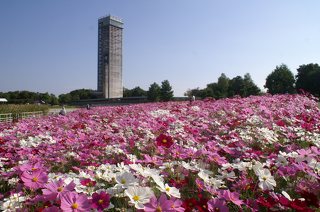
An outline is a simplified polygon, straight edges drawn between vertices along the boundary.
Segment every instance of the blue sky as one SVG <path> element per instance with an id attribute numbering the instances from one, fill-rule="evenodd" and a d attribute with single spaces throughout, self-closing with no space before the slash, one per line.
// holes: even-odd
<path id="1" fill-rule="evenodd" d="M 205 87 L 207 83 L 216 82 L 221 73 L 225 73 L 229 78 L 250 73 L 253 79 L 259 87 L 263 88 L 267 76 L 278 65 L 285 62 L 295 75 L 299 64 L 320 63 L 320 1 L 280 0 L 258 0 L 149 0 L 30 0 L 26 1 L 10 0 L 0 0 L 0 91 L 26 90 L 53 93 L 57 95 L 76 89 L 84 88 L 97 89 L 97 22 L 99 17 L 111 14 L 122 18 L 124 22 L 123 59 L 123 83 L 126 88 L 141 87 L 146 90 L 152 82 L 161 83 L 165 78 L 169 80 L 177 96 L 182 96 L 188 88 Z"/>

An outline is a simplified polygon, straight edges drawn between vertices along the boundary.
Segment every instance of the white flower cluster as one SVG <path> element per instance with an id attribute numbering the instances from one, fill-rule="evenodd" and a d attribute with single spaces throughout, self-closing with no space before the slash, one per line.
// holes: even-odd
<path id="1" fill-rule="evenodd" d="M 39 136 L 32 137 L 30 136 L 26 139 L 21 139 L 19 142 L 21 147 L 27 147 L 32 148 L 36 147 L 42 143 L 49 144 L 54 144 L 57 142 L 49 135 L 37 135 Z"/>
<path id="2" fill-rule="evenodd" d="M 1 211 L 5 212 L 9 212 L 16 211 L 22 207 L 22 203 L 25 201 L 25 197 L 20 195 L 19 193 L 14 193 L 8 198 L 4 198 L 2 202 L 0 202 L 0 207 Z"/>
<path id="3" fill-rule="evenodd" d="M 151 110 L 150 115 L 156 118 L 165 116 L 168 117 L 174 117 L 174 115 L 169 112 L 171 111 L 167 110 L 160 109 L 153 111 L 152 112 Z"/>
<path id="4" fill-rule="evenodd" d="M 245 130 L 241 129 L 239 133 L 241 139 L 247 142 L 250 142 L 255 141 L 260 143 L 263 145 L 268 144 L 272 144 L 278 141 L 278 139 L 277 134 L 273 131 L 263 127 L 261 128 L 257 127 L 246 127 L 246 129 Z"/>

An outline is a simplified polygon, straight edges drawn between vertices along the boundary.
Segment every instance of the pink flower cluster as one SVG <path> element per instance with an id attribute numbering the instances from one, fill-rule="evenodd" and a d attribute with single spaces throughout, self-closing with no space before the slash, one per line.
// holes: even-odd
<path id="1" fill-rule="evenodd" d="M 300 95 L 268 95 L 216 100 L 158 103 L 113 107 L 95 107 L 89 110 L 80 109 L 64 116 L 50 116 L 40 119 L 27 119 L 16 123 L 0 125 L 0 211 L 35 211 L 114 211 L 132 208 L 147 211 L 247 211 L 277 210 L 314 211 L 320 207 L 320 113 L 316 99 Z"/>

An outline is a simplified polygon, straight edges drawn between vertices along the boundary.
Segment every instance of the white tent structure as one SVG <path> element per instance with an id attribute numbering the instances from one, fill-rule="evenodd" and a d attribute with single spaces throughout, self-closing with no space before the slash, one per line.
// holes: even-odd
<path id="1" fill-rule="evenodd" d="M 0 98 L 0 103 L 4 103 L 8 102 L 7 99 L 3 98 Z"/>

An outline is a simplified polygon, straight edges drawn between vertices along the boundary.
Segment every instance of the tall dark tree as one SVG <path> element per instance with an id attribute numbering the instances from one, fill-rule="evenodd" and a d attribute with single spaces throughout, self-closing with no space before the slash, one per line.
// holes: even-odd
<path id="1" fill-rule="evenodd" d="M 229 82 L 230 80 L 223 72 L 218 79 L 217 86 L 218 92 L 217 90 L 216 98 L 224 98 L 228 96 L 228 92 Z"/>
<path id="2" fill-rule="evenodd" d="M 251 95 L 259 95 L 261 92 L 260 88 L 254 83 L 252 79 L 250 74 L 248 73 L 247 72 L 244 76 L 243 81 L 244 86 L 242 95 L 243 97 L 247 97 Z"/>
<path id="3" fill-rule="evenodd" d="M 320 97 L 320 66 L 317 64 L 309 63 L 311 64 L 304 65 L 300 65 L 298 69 L 297 68 L 296 83 L 296 88 L 297 90 L 302 89 L 316 96 Z"/>
<path id="4" fill-rule="evenodd" d="M 154 101 L 152 102 L 158 101 L 160 100 L 161 88 L 155 81 L 153 84 L 151 84 L 147 93 L 147 96 L 149 101 Z"/>
<path id="5" fill-rule="evenodd" d="M 268 93 L 273 94 L 277 94 L 294 93 L 295 89 L 294 88 L 295 79 L 293 74 L 285 64 L 281 64 L 280 66 L 276 66 L 276 68 L 268 75 L 266 79 L 266 84 L 263 86 L 268 89 Z"/>
<path id="6" fill-rule="evenodd" d="M 229 83 L 228 94 L 229 98 L 230 97 L 237 95 L 243 96 L 244 92 L 244 81 L 242 77 L 241 76 L 237 76 L 237 77 L 232 78 Z"/>
<path id="7" fill-rule="evenodd" d="M 160 100 L 165 101 L 170 101 L 173 97 L 173 91 L 171 86 L 168 80 L 164 80 L 163 82 L 162 80 L 161 87 L 160 92 L 161 90 L 160 96 Z"/>

